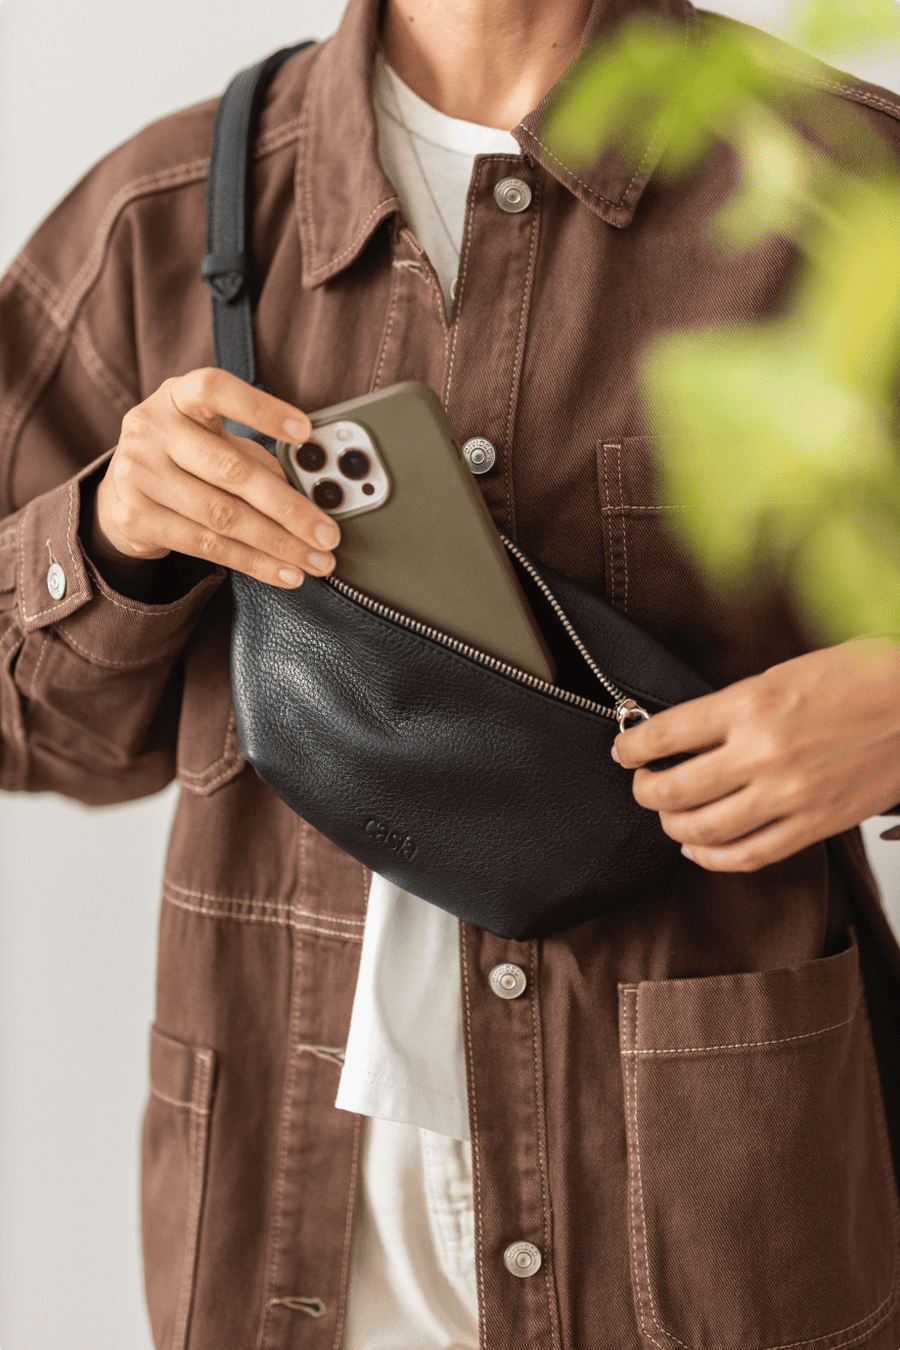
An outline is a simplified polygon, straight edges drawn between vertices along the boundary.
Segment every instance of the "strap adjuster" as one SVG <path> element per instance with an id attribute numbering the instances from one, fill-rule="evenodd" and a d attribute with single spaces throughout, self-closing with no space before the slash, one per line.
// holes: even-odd
<path id="1" fill-rule="evenodd" d="M 201 276 L 214 298 L 225 303 L 232 303 L 238 299 L 248 278 L 248 268 L 246 255 L 242 253 L 232 254 L 211 254 L 206 255 L 201 265 Z"/>

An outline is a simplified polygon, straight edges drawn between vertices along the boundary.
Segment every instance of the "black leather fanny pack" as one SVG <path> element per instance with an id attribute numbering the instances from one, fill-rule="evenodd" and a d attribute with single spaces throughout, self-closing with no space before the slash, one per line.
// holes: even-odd
<path id="1" fill-rule="evenodd" d="M 609 605 L 576 584 L 535 564 L 510 541 L 506 543 L 558 668 L 554 687 L 436 632 L 334 579 L 308 578 L 297 591 L 284 591 L 233 573 L 232 687 L 242 752 L 266 784 L 296 812 L 354 857 L 406 890 L 502 937 L 521 939 L 570 927 L 622 903 L 679 865 L 679 846 L 663 833 L 657 815 L 635 804 L 631 777 L 610 756 L 612 741 L 637 704 L 649 714 L 711 691 L 707 684 Z M 248 160 L 255 115 L 266 81 L 291 49 L 236 77 L 223 98 L 216 117 L 208 192 L 208 249 L 202 272 L 212 295 L 216 363 L 255 383 L 252 325 L 252 269 L 248 251 L 250 212 Z"/>

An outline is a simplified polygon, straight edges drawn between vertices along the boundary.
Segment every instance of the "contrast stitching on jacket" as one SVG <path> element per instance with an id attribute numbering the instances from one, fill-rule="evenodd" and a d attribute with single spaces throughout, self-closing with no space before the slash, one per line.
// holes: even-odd
<path id="1" fill-rule="evenodd" d="M 32 405 L 32 400 L 36 398 L 55 367 L 66 344 L 66 335 L 53 327 L 49 327 L 43 339 L 36 347 L 34 365 L 24 379 L 17 398 L 10 398 L 7 409 L 0 409 L 0 468 L 3 474 L 3 480 L 0 489 L 7 501 L 10 497 L 8 480 L 12 464 L 12 453 L 4 453 L 4 447 L 12 448 Z"/>
<path id="2" fill-rule="evenodd" d="M 188 1208 L 182 1277 L 172 1336 L 172 1350 L 185 1350 L 192 1300 L 198 1245 L 200 1212 L 204 1186 L 205 1154 L 207 1135 L 207 1114 L 194 1111 L 191 1116 L 190 1133 L 190 1174 Z M 212 1054 L 208 1051 L 196 1051 L 192 1089 L 192 1102 L 207 1101 L 212 1064 Z"/>
<path id="3" fill-rule="evenodd" d="M 272 1307 L 282 1306 L 292 1310 L 301 1311 L 317 1318 L 325 1315 L 327 1310 L 326 1305 L 320 1297 L 287 1296 L 286 1297 L 274 1298 L 269 1299 L 267 1306 Z"/>
<path id="4" fill-rule="evenodd" d="M 185 895 L 217 903 L 249 905 L 295 913 L 310 918 L 321 920 L 325 919 L 334 922 L 360 927 L 364 926 L 365 920 L 324 913 L 309 911 L 294 905 L 269 901 L 248 896 L 240 897 L 233 897 L 187 888 L 179 885 L 170 879 L 166 879 L 164 886 Z"/>
<path id="5" fill-rule="evenodd" d="M 312 194 L 311 190 L 312 178 L 310 167 L 313 159 L 312 150 L 312 121 L 311 110 L 318 90 L 319 64 L 315 62 L 307 84 L 304 102 L 304 110 L 298 119 L 298 139 L 301 132 L 306 140 L 303 157 L 304 186 L 303 191 L 306 210 L 302 224 L 303 234 L 309 246 L 308 252 L 311 261 L 319 253 L 313 231 Z M 397 209 L 401 205 L 399 196 L 395 193 L 377 204 L 370 212 L 360 229 L 345 249 L 320 264 L 310 267 L 309 275 L 312 280 L 339 263 L 353 252 L 366 233 L 370 222 L 385 206 L 393 204 Z M 298 159 L 298 173 L 301 163 Z"/>
<path id="6" fill-rule="evenodd" d="M 339 263 L 346 257 L 353 253 L 359 242 L 366 235 L 369 223 L 386 205 L 399 204 L 399 200 L 395 195 L 381 201 L 371 210 L 365 221 L 349 245 L 340 252 L 318 266 L 310 270 L 311 277 L 315 277 Z"/>
<path id="7" fill-rule="evenodd" d="M 59 605 L 55 604 L 30 615 L 25 612 L 25 599 L 24 588 L 25 580 L 24 529 L 26 516 L 23 512 L 19 533 L 20 582 L 22 601 L 22 613 L 25 621 L 31 622 L 48 614 L 58 612 Z M 68 511 L 66 541 L 73 572 L 76 570 L 76 561 L 72 547 L 75 488 L 74 481 L 69 486 L 69 507 Z"/>
<path id="8" fill-rule="evenodd" d="M 354 1134 L 349 1181 L 348 1202 L 342 1254 L 340 1285 L 341 1292 L 336 1321 L 335 1337 L 332 1350 L 341 1350 L 346 1314 L 349 1279 L 349 1268 L 353 1239 L 353 1224 L 359 1180 L 359 1163 L 363 1126 L 363 1117 L 357 1116 L 354 1125 Z"/>
<path id="9" fill-rule="evenodd" d="M 186 783 L 182 781 L 184 770 L 179 770 L 177 774 L 178 780 L 186 791 L 192 792 L 202 795 L 206 795 L 230 778 L 236 776 L 235 770 L 242 769 L 244 761 L 238 750 L 217 776 L 204 783 Z"/>
<path id="10" fill-rule="evenodd" d="M 307 1052 L 326 1061 L 342 1066 L 345 1061 L 345 1049 L 341 1047 L 330 1047 L 309 1043 L 303 1043 L 297 1046 L 298 1052 Z"/>
<path id="11" fill-rule="evenodd" d="M 219 758 L 202 770 L 194 771 L 183 767 L 178 770 L 178 779 L 189 778 L 196 780 L 204 780 L 221 765 L 226 765 L 226 772 L 231 769 L 236 761 L 233 754 L 236 737 L 236 720 L 233 708 L 231 708 L 226 726 L 224 743 L 222 752 Z M 217 785 L 221 780 L 221 775 L 212 782 L 204 785 L 211 787 Z M 192 790 L 191 785 L 187 784 L 188 790 Z"/>
<path id="12" fill-rule="evenodd" d="M 659 1325 L 653 1301 L 650 1275 L 643 1193 L 637 1102 L 636 1059 L 632 1058 L 630 1072 L 626 1076 L 631 1095 L 631 1102 L 626 1105 L 626 1110 L 632 1117 L 633 1124 L 635 1165 L 631 1182 L 631 1223 L 633 1250 L 638 1284 L 638 1303 L 642 1334 L 661 1350 L 666 1350 L 664 1344 L 652 1335 L 647 1327 L 644 1314 L 645 1295 L 649 1300 L 651 1314 L 655 1324 Z M 625 1025 L 628 999 L 633 999 L 634 1015 L 634 1043 L 638 1041 L 638 1028 L 639 1006 L 636 989 L 627 989 L 622 1006 L 622 1039 L 626 1040 L 627 1034 Z M 638 1203 L 640 1208 L 640 1233 L 644 1259 L 642 1270 L 637 1267 L 638 1250 L 637 1245 L 637 1233 Z"/>
<path id="13" fill-rule="evenodd" d="M 528 128 L 521 126 L 516 130 L 520 130 L 530 137 L 566 174 L 570 178 L 581 186 L 592 196 L 603 203 L 616 207 L 620 206 L 625 194 L 617 200 L 605 197 L 591 187 L 572 170 L 569 166 L 550 150 L 548 146 Z"/>
<path id="14" fill-rule="evenodd" d="M 72 335 L 72 346 L 81 360 L 85 371 L 117 411 L 123 415 L 138 403 L 140 398 L 126 391 L 102 360 L 94 347 L 89 335 L 86 323 L 82 320 L 75 324 Z"/>
<path id="15" fill-rule="evenodd" d="M 392 262 L 392 268 L 399 269 L 405 269 L 416 274 L 430 286 L 433 284 L 433 279 L 420 261 L 408 259 L 394 259 Z"/>
<path id="16" fill-rule="evenodd" d="M 542 1262 L 552 1345 L 561 1350 L 558 1321 L 559 1312 L 555 1295 L 555 1285 L 551 1276 L 552 1240 L 552 1213 L 547 1184 L 548 1160 L 546 1150 L 546 1124 L 543 1098 L 541 1090 L 543 1063 L 541 1038 L 539 1034 L 540 1012 L 538 1005 L 538 971 L 537 942 L 533 940 L 529 943 L 529 978 L 532 992 L 529 1000 L 532 1034 L 532 1058 L 538 1157 L 538 1171 L 540 1180 L 544 1251 L 546 1259 Z"/>
<path id="17" fill-rule="evenodd" d="M 799 1034 L 783 1038 L 741 1043 L 727 1043 L 715 1045 L 678 1048 L 642 1049 L 622 1050 L 623 1054 L 641 1056 L 699 1054 L 710 1052 L 740 1050 L 752 1048 L 762 1048 L 815 1038 L 850 1025 L 858 1014 L 859 1004 L 851 1017 L 841 1022 L 811 1032 Z"/>
<path id="18" fill-rule="evenodd" d="M 147 664 L 146 656 L 130 661 L 121 661 L 99 656 L 78 642 L 71 634 L 65 626 L 64 621 L 60 621 L 56 626 L 56 631 L 64 642 L 95 665 L 101 668 L 126 670 L 133 669 L 145 668 Z"/>
<path id="19" fill-rule="evenodd" d="M 255 142 L 254 157 L 256 159 L 268 154 L 297 139 L 301 128 L 303 117 L 302 113 L 289 120 L 260 134 Z"/>
<path id="20" fill-rule="evenodd" d="M 18 696 L 14 684 L 9 703 L 9 717 L 3 713 L 7 700 L 0 697 L 0 726 L 8 739 L 21 749 L 25 749 L 26 739 L 19 706 Z M 12 658 L 25 640 L 13 623 L 0 639 L 0 665 L 6 666 L 12 682 Z M 4 782 L 4 786 L 15 791 L 15 784 Z"/>
<path id="21" fill-rule="evenodd" d="M 151 1085 L 150 1090 L 151 1095 L 166 1103 L 175 1107 L 183 1108 L 201 1115 L 210 1115 L 210 1108 L 197 1106 L 194 1101 L 185 1101 L 169 1096 Z"/>
<path id="22" fill-rule="evenodd" d="M 900 1270 L 900 1252 L 895 1251 L 894 1273 L 890 1289 L 880 1304 L 864 1317 L 846 1327 L 814 1337 L 769 1347 L 765 1350 L 800 1350 L 800 1347 L 830 1344 L 830 1350 L 844 1350 L 869 1336 L 882 1325 L 892 1313 L 896 1300 Z M 626 1075 L 626 1081 L 631 1081 L 634 1151 L 638 1181 L 642 1245 L 644 1254 L 645 1285 L 655 1327 L 670 1342 L 686 1350 L 695 1350 L 689 1344 L 681 1340 L 662 1326 L 653 1296 L 647 1240 L 647 1228 L 643 1192 L 638 1115 L 637 1072 L 637 1052 L 621 1044 L 621 1053 L 630 1059 L 630 1070 Z M 639 991 L 637 986 L 623 989 L 621 1042 L 626 1042 L 625 1011 L 628 1000 L 632 1000 L 634 1008 L 633 1039 L 635 1047 L 639 1039 Z M 647 1331 L 642 1308 L 640 1314 L 643 1333 L 654 1345 L 666 1350 L 664 1343 L 656 1339 Z M 860 1329 L 859 1335 L 838 1342 L 834 1338 Z M 862 1004 L 862 995 L 855 1013 L 849 1020 L 836 1026 L 848 1025 L 854 1020 Z M 632 1220 L 632 1238 L 636 1242 L 635 1226 Z M 886 1160 L 882 1149 L 882 1166 Z M 803 1036 L 785 1039 L 803 1039 Z"/>
<path id="23" fill-rule="evenodd" d="M 474 213 L 476 193 L 470 188 L 466 216 L 464 224 L 464 246 L 458 274 L 456 304 L 458 312 L 461 305 L 467 274 L 469 257 L 471 252 L 471 224 Z M 457 322 L 452 325 L 452 339 L 444 360 L 448 361 L 443 400 L 444 406 L 448 406 L 453 374 L 459 326 Z M 482 167 L 479 172 L 482 177 L 487 168 Z"/>
<path id="24" fill-rule="evenodd" d="M 280 1255 L 286 1182 L 291 1148 L 291 1131 L 300 1047 L 301 1008 L 303 993 L 303 983 L 300 977 L 304 952 L 303 943 L 294 942 L 291 965 L 291 1002 L 288 1035 L 288 1060 L 279 1123 L 277 1168 L 272 1219 L 267 1237 L 268 1250 L 263 1297 L 264 1310 L 256 1350 L 261 1350 L 268 1339 L 270 1291 L 277 1281 L 278 1263 Z"/>
<path id="25" fill-rule="evenodd" d="M 477 1277 L 478 1305 L 482 1310 L 486 1307 L 483 1251 L 483 1226 L 480 1200 L 481 1196 L 480 1140 L 477 1111 L 476 1093 L 470 1090 L 468 1094 L 472 1151 L 473 1181 L 473 1199 Z M 471 1011 L 469 967 L 465 925 L 460 921 L 458 927 L 464 1020 L 468 1064 L 474 1068 L 474 1051 L 471 1032 Z"/>
<path id="26" fill-rule="evenodd" d="M 667 504 L 654 504 L 610 506 L 601 508 L 603 513 L 612 515 L 635 514 L 656 515 L 671 510 L 687 510 L 694 509 L 688 504 Z"/>
<path id="27" fill-rule="evenodd" d="M 512 457 L 515 419 L 517 409 L 527 330 L 527 316 L 530 310 L 540 233 L 540 209 L 543 190 L 543 182 L 539 177 L 535 184 L 534 207 L 531 217 L 531 236 L 525 281 L 523 289 L 513 366 L 511 374 L 505 438 L 507 453 L 505 457 L 504 476 L 509 532 L 514 539 L 517 535 L 515 508 L 513 497 Z"/>
<path id="28" fill-rule="evenodd" d="M 30 689 L 30 695 L 32 699 L 37 699 L 37 684 L 38 676 L 49 648 L 52 642 L 51 634 L 43 631 L 40 635 L 42 639 L 39 655 L 32 674 Z"/>
<path id="29" fill-rule="evenodd" d="M 617 457 L 617 478 L 620 503 L 623 496 L 620 443 L 601 443 L 603 470 L 603 487 L 607 506 L 601 509 L 601 515 L 608 515 L 610 520 L 618 518 L 618 548 L 614 546 L 613 531 L 611 527 L 606 548 L 609 570 L 609 592 L 612 603 L 620 605 L 623 611 L 627 611 L 628 593 L 628 572 L 626 528 L 618 507 L 613 506 L 614 491 L 611 482 L 610 458 L 614 451 Z"/>
<path id="30" fill-rule="evenodd" d="M 629 573 L 627 551 L 627 532 L 625 528 L 624 518 L 621 522 L 621 530 L 623 557 L 624 579 L 624 587 L 623 610 L 627 613 L 628 605 Z M 618 484 L 619 490 L 619 502 L 623 502 L 624 494 L 622 482 L 622 447 L 619 443 L 616 447 Z"/>
<path id="31" fill-rule="evenodd" d="M 394 321 L 399 291 L 399 271 L 392 270 L 391 283 L 388 301 L 388 310 L 382 335 L 380 350 L 373 381 L 370 387 L 370 392 L 374 392 L 381 387 L 381 379 L 389 341 Z M 397 262 L 393 265 L 397 268 Z"/>
<path id="32" fill-rule="evenodd" d="M 41 309 L 61 331 L 65 331 L 67 325 L 64 317 L 59 310 L 56 303 L 56 295 L 49 282 L 31 262 L 27 255 L 23 254 L 12 263 L 10 273 L 39 305 Z"/>
<path id="33" fill-rule="evenodd" d="M 155 191 L 201 181 L 207 176 L 209 162 L 208 157 L 163 169 L 141 176 L 122 187 L 108 203 L 98 222 L 95 232 L 94 242 L 84 262 L 59 301 L 60 311 L 66 322 L 70 322 L 83 296 L 98 272 L 103 260 L 112 226 L 123 209 L 141 196 Z"/>
<path id="34" fill-rule="evenodd" d="M 782 62 L 766 59 L 765 64 L 770 70 L 787 76 L 798 83 L 802 83 L 814 88 L 832 91 L 846 96 L 857 102 L 880 107 L 900 116 L 900 104 L 876 95 L 871 95 L 859 86 L 847 84 L 802 72 Z"/>
<path id="35" fill-rule="evenodd" d="M 343 931 L 310 924 L 291 919 L 285 919 L 275 915 L 262 915 L 250 913 L 227 912 L 228 902 L 222 902 L 222 906 L 215 908 L 190 904 L 165 893 L 166 902 L 186 911 L 209 917 L 239 922 L 273 924 L 323 935 L 338 937 L 349 941 L 362 942 L 362 935 L 353 934 Z M 231 902 L 234 906 L 239 906 L 242 902 Z"/>

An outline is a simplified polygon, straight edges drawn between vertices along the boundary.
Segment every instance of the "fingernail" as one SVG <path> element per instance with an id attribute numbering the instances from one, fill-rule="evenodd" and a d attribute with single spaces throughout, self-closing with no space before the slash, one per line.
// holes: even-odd
<path id="1" fill-rule="evenodd" d="M 694 855 L 692 849 L 686 845 L 682 845 L 681 852 L 688 860 L 694 861 Z"/>
<path id="2" fill-rule="evenodd" d="M 619 756 L 615 742 L 614 742 L 611 749 L 611 756 L 616 763 L 621 764 Z"/>
<path id="3" fill-rule="evenodd" d="M 278 573 L 279 578 L 286 586 L 297 587 L 302 583 L 303 577 L 303 573 L 289 568 L 281 568 Z"/>
<path id="4" fill-rule="evenodd" d="M 311 424 L 308 419 L 300 420 L 293 418 L 287 418 L 283 424 L 283 429 L 287 440 L 295 443 L 299 443 L 308 439 L 311 433 Z"/>
<path id="5" fill-rule="evenodd" d="M 329 523 L 318 525 L 315 531 L 315 536 L 318 542 L 329 550 L 335 547 L 339 541 L 340 537 L 340 532 L 337 526 Z"/>
<path id="6" fill-rule="evenodd" d="M 330 554 L 326 554 L 315 551 L 311 551 L 308 556 L 309 565 L 318 569 L 327 570 L 333 566 L 334 560 Z"/>

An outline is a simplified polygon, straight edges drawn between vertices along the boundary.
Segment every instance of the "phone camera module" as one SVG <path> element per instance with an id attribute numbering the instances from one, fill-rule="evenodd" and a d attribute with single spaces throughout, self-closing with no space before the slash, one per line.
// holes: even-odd
<path id="1" fill-rule="evenodd" d="M 324 466 L 327 457 L 324 449 L 318 443 L 310 441 L 298 446 L 296 453 L 296 460 L 298 467 L 307 472 L 317 472 Z"/>
<path id="2" fill-rule="evenodd" d="M 364 451 L 357 449 L 348 449 L 340 454 L 338 462 L 341 471 L 346 478 L 356 481 L 366 477 L 370 470 L 370 458 Z"/>
<path id="3" fill-rule="evenodd" d="M 322 479 L 313 486 L 312 496 L 314 501 L 322 510 L 331 511 L 339 508 L 344 498 L 344 493 L 339 484 L 330 479 Z"/>

